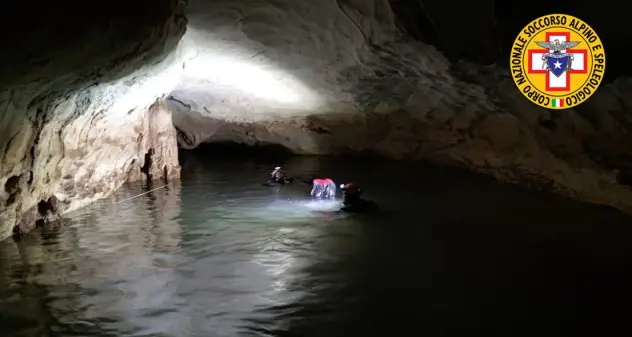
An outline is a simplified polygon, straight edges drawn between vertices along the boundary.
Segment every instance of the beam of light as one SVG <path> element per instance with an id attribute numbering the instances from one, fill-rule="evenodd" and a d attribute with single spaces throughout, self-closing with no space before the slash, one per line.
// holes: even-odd
<path id="1" fill-rule="evenodd" d="M 170 59 L 165 60 L 163 65 L 151 69 L 147 69 L 146 77 L 139 76 L 141 79 L 127 78 L 119 80 L 116 86 L 109 86 L 106 93 L 113 95 L 116 99 L 108 112 L 108 117 L 114 117 L 118 119 L 125 118 L 131 110 L 139 108 L 145 108 L 154 103 L 156 99 L 162 97 L 173 89 L 177 84 L 181 75 L 175 55 L 170 56 Z M 130 86 L 122 84 L 126 81 L 131 81 L 135 82 Z"/>
<path id="2" fill-rule="evenodd" d="M 303 206 L 309 210 L 318 211 L 325 211 L 329 212 L 331 211 L 335 211 L 341 208 L 341 202 L 337 200 L 325 199 L 320 200 L 312 200 L 304 202 Z"/>
<path id="3" fill-rule="evenodd" d="M 319 221 L 330 216 L 330 212 L 341 209 L 341 201 L 333 199 L 313 200 L 309 197 L 301 197 L 292 196 L 288 197 L 274 197 L 271 201 L 270 197 L 256 197 L 251 200 L 247 198 L 241 198 L 234 201 L 238 206 L 240 217 L 242 217 L 244 223 L 258 223 L 271 221 L 279 225 L 285 225 L 290 226 L 307 221 Z"/>
<path id="4" fill-rule="evenodd" d="M 310 198 L 306 198 L 302 199 L 296 199 L 281 201 L 281 200 L 270 203 L 265 209 L 266 211 L 273 212 L 279 216 L 289 219 L 303 218 L 305 219 L 322 216 L 321 212 L 329 212 L 338 210 L 341 206 L 341 202 L 339 200 L 331 199 L 313 200 Z"/>
<path id="5" fill-rule="evenodd" d="M 298 198 L 294 197 L 286 200 L 277 199 L 264 207 L 265 211 L 275 214 L 274 219 L 276 233 L 267 238 L 260 247 L 259 253 L 255 254 L 253 262 L 265 269 L 270 278 L 270 285 L 267 291 L 261 293 L 261 296 L 269 301 L 271 305 L 282 305 L 291 303 L 301 298 L 304 294 L 293 289 L 291 285 L 295 280 L 301 269 L 305 267 L 304 255 L 296 254 L 297 251 L 313 250 L 305 246 L 313 244 L 312 238 L 319 236 L 324 219 L 330 216 L 320 211 L 340 208 L 340 202 L 335 200 L 312 200 L 308 198 Z M 310 226 L 304 226 L 307 222 Z"/>
<path id="6" fill-rule="evenodd" d="M 288 104 L 297 103 L 301 100 L 301 96 L 296 90 L 292 89 L 288 82 L 293 82 L 287 79 L 285 74 L 280 71 L 274 70 L 268 70 L 246 61 L 224 56 L 201 56 L 187 60 L 184 65 L 184 74 L 188 77 L 204 79 L 214 86 L 234 88 L 259 98 L 275 101 Z"/>
<path id="7" fill-rule="evenodd" d="M 181 67 L 183 78 L 181 84 L 186 92 L 186 86 L 196 86 L 196 80 L 205 83 L 206 90 L 213 92 L 221 92 L 225 95 L 235 95 L 242 96 L 234 103 L 249 105 L 255 102 L 247 102 L 254 98 L 260 99 L 255 105 L 270 105 L 265 108 L 301 110 L 313 110 L 318 106 L 325 104 L 322 97 L 318 93 L 301 81 L 295 65 L 290 65 L 290 69 L 286 68 L 273 57 L 268 57 L 265 47 L 246 39 L 236 38 L 225 32 L 210 32 L 205 29 L 197 29 L 190 24 L 180 43 Z"/>

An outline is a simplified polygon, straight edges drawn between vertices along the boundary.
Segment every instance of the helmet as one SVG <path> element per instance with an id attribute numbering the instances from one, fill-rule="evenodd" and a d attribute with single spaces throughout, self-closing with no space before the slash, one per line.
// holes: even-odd
<path id="1" fill-rule="evenodd" d="M 275 170 L 280 170 L 281 168 L 282 167 L 278 166 L 273 169 Z"/>
<path id="2" fill-rule="evenodd" d="M 341 184 L 341 189 L 350 192 L 359 192 L 360 190 L 360 188 L 356 185 L 352 183 L 348 183 L 346 184 Z"/>

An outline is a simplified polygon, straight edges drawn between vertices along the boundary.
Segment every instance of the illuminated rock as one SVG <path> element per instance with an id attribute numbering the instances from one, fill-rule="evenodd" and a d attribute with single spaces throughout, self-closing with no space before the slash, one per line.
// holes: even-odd
<path id="1" fill-rule="evenodd" d="M 398 29 L 392 8 L 407 1 L 264 1 L 241 4 L 233 1 L 199 0 L 190 5 L 189 29 L 183 39 L 186 51 L 182 80 L 166 100 L 174 114 L 174 124 L 178 129 L 180 146 L 191 149 L 203 142 L 233 141 L 248 144 L 280 144 L 298 153 L 317 154 L 368 152 L 396 159 L 429 160 L 436 163 L 461 167 L 494 176 L 500 180 L 557 192 L 578 199 L 632 211 L 632 191 L 620 183 L 625 162 L 620 154 L 632 154 L 632 142 L 626 134 L 632 126 L 613 116 L 627 114 L 621 104 L 617 105 L 632 89 L 621 82 L 604 88 L 588 103 L 575 110 L 549 112 L 530 103 L 518 92 L 505 70 L 494 66 L 481 66 L 463 62 L 453 65 L 433 47 L 414 41 Z M 470 24 L 480 20 L 471 42 L 457 40 L 446 49 L 469 48 L 479 51 L 488 49 L 493 41 L 478 37 L 483 29 L 493 30 L 493 19 L 488 15 L 468 15 Z M 454 36 L 464 26 L 451 27 L 450 15 L 434 20 L 445 36 Z M 429 13 L 441 14 L 442 3 L 427 1 Z M 601 146 L 599 150 L 586 150 L 588 143 Z M 489 12 L 490 3 L 486 1 L 481 10 Z M 598 153 L 609 153 L 606 159 L 600 159 Z"/>
<path id="2" fill-rule="evenodd" d="M 318 154 L 368 152 L 395 159 L 428 160 L 492 175 L 500 180 L 547 189 L 582 200 L 608 205 L 632 212 L 632 192 L 625 185 L 632 179 L 629 112 L 632 84 L 623 80 L 603 89 L 579 109 L 553 113 L 533 105 L 518 93 L 504 69 L 449 61 L 443 54 L 422 41 L 436 43 L 453 55 L 481 56 L 481 63 L 495 54 L 493 2 L 465 5 L 457 16 L 452 10 L 460 0 L 441 1 L 376 0 L 262 1 L 196 0 L 188 8 L 189 25 L 186 35 L 183 0 L 115 0 L 96 11 L 94 3 L 76 0 L 54 3 L 23 1 L 0 22 L 3 32 L 16 32 L 17 38 L 4 40 L 4 66 L 0 71 L 0 146 L 3 156 L 0 173 L 0 238 L 5 238 L 16 228 L 26 232 L 39 219 L 50 219 L 110 193 L 129 180 L 178 176 L 176 134 L 181 147 L 192 148 L 203 142 L 225 141 L 280 144 L 299 153 Z M 416 20 L 432 15 L 434 33 L 414 33 Z M 468 27 L 474 36 L 469 41 L 458 41 L 455 22 Z M 12 13 L 29 13 L 29 25 Z M 70 20 L 58 22 L 69 13 L 85 13 Z"/>
<path id="3" fill-rule="evenodd" d="M 126 181 L 166 176 L 172 178 L 179 176 L 176 139 L 169 112 L 159 98 L 173 87 L 179 73 L 174 66 L 179 57 L 175 47 L 185 31 L 186 21 L 182 13 L 182 3 L 177 0 L 167 0 L 160 2 L 140 0 L 135 2 L 117 1 L 107 3 L 108 7 L 94 12 L 94 3 L 75 1 L 48 4 L 28 0 L 20 4 L 30 17 L 32 26 L 24 26 L 23 22 L 12 22 L 12 14 L 2 19 L 2 31 L 15 33 L 4 41 L 9 48 L 3 49 L 4 63 L 0 78 L 0 147 L 3 158 L 0 168 L 0 240 L 17 230 L 24 232 L 33 227 L 38 219 L 49 220 L 113 192 Z M 72 13 L 85 13 L 63 24 L 58 19 Z M 117 16 L 117 20 L 111 21 L 108 15 Z"/>

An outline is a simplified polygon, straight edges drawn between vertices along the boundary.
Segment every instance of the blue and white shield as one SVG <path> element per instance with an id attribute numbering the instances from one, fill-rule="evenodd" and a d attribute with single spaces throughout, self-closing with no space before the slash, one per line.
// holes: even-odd
<path id="1" fill-rule="evenodd" d="M 566 70 L 570 69 L 571 55 L 566 53 L 564 54 L 549 54 L 547 58 L 547 65 L 549 69 L 556 77 L 560 77 Z"/>

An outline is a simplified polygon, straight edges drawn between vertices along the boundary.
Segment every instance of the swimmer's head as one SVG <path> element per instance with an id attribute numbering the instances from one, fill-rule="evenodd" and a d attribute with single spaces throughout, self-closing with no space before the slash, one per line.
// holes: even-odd
<path id="1" fill-rule="evenodd" d="M 357 195 L 361 194 L 362 190 L 359 186 L 353 183 L 347 183 L 345 184 L 341 184 L 340 187 L 342 191 L 346 193 L 344 194 L 353 195 L 357 194 Z"/>
<path id="2" fill-rule="evenodd" d="M 348 206 L 352 205 L 356 203 L 360 200 L 362 191 L 361 190 L 356 184 L 351 183 L 341 184 L 341 188 L 343 192 L 343 205 Z"/>
<path id="3" fill-rule="evenodd" d="M 359 186 L 353 183 L 344 183 L 340 185 L 340 189 L 352 192 L 350 191 L 355 191 L 360 190 Z"/>

